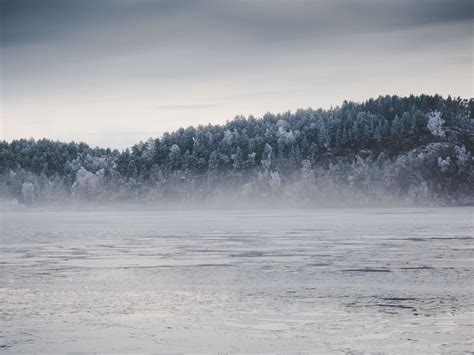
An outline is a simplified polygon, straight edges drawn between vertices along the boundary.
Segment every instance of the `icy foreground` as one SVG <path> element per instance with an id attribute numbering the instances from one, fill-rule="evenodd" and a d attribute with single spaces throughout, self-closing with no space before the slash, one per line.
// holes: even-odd
<path id="1" fill-rule="evenodd" d="M 0 351 L 8 353 L 91 351 L 126 352 L 159 351 L 240 351 L 244 352 L 295 351 L 370 351 L 419 353 L 473 351 L 474 302 L 473 245 L 473 209 L 466 208 L 440 209 L 302 210 L 294 211 L 195 211 L 165 212 L 161 211 L 91 212 L 3 212 L 1 228 L 1 271 L 0 281 L 1 303 Z"/>

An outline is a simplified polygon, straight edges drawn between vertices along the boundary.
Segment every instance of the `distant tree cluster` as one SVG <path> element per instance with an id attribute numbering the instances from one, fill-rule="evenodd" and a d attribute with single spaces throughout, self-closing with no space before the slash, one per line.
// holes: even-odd
<path id="1" fill-rule="evenodd" d="M 64 143 L 42 139 L 37 141 L 24 139 L 0 142 L 0 196 L 2 200 L 28 204 L 72 201 L 111 202 L 124 201 L 153 202 L 182 201 L 207 202 L 220 199 L 238 201 L 281 201 L 293 205 L 370 204 L 387 204 L 391 203 L 445 205 L 474 203 L 474 122 L 473 118 L 474 100 L 448 97 L 422 95 L 406 97 L 386 96 L 360 103 L 344 102 L 341 106 L 325 110 L 308 109 L 276 114 L 267 113 L 260 119 L 239 116 L 223 125 L 212 125 L 184 128 L 138 144 L 123 151 L 90 147 L 83 143 Z"/>

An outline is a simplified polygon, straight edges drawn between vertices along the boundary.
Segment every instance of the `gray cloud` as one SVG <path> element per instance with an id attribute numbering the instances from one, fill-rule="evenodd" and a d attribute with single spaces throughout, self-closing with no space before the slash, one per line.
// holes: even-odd
<path id="1" fill-rule="evenodd" d="M 2 0 L 3 39 L 1 43 L 5 46 L 57 39 L 73 38 L 79 32 L 93 32 L 97 37 L 115 35 L 120 38 L 121 33 L 128 32 L 133 35 L 123 37 L 124 41 L 150 40 L 154 37 L 159 41 L 179 38 L 193 40 L 208 36 L 214 37 L 217 31 L 231 36 L 249 38 L 256 41 L 278 41 L 295 39 L 301 36 L 324 36 L 345 33 L 392 30 L 406 27 L 473 19 L 473 3 L 469 0 L 423 0 L 419 1 L 401 0 L 372 1 L 368 0 L 357 1 L 345 0 L 323 1 L 306 1 L 302 0 L 286 1 L 255 0 L 251 1 L 187 0 L 167 0 L 163 1 L 141 0 L 136 1 L 110 0 L 95 1 L 91 0 Z M 151 18 L 154 24 L 147 23 Z"/>

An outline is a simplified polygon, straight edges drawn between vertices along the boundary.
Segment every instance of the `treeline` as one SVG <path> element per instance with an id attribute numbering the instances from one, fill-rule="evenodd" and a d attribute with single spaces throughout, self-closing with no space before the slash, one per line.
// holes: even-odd
<path id="1" fill-rule="evenodd" d="M 108 202 L 126 201 L 166 203 L 172 201 L 181 203 L 223 201 L 280 202 L 293 205 L 322 206 L 337 204 L 365 205 L 376 204 L 417 204 L 446 205 L 474 203 L 474 126 L 473 122 L 474 100 L 448 97 L 420 95 L 407 97 L 386 96 L 360 103 L 344 102 L 341 106 L 325 110 L 308 109 L 276 114 L 267 113 L 261 118 L 239 116 L 225 124 L 182 128 L 158 138 L 152 138 L 123 151 L 90 147 L 84 143 L 64 143 L 48 140 L 23 139 L 0 143 L 0 196 L 2 200 L 27 204 L 73 201 Z"/>

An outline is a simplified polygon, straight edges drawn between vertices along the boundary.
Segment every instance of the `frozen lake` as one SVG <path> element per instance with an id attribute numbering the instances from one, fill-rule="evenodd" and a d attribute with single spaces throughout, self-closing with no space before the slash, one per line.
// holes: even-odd
<path id="1" fill-rule="evenodd" d="M 171 351 L 199 352 L 344 351 L 433 352 L 473 351 L 474 301 L 473 208 L 419 209 L 306 210 L 282 211 L 235 211 L 5 212 L 1 214 L 0 337 L 0 352 L 61 352 L 84 351 L 130 352 Z"/>

